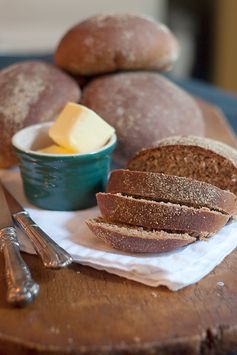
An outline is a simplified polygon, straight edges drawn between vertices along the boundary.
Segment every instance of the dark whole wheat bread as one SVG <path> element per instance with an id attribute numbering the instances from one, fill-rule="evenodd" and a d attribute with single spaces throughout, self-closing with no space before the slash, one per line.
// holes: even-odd
<path id="1" fill-rule="evenodd" d="M 55 60 L 58 66 L 73 74 L 88 75 L 88 76 L 124 70 L 134 70 L 143 69 L 147 70 L 158 69 L 159 71 L 171 69 L 173 63 L 177 60 L 179 52 L 179 46 L 177 40 L 167 27 L 146 17 L 129 14 L 100 14 L 89 18 L 72 27 L 64 36 L 61 40 L 55 54 Z"/>
<path id="2" fill-rule="evenodd" d="M 61 111 L 68 101 L 78 102 L 82 93 L 76 82 L 68 75 L 52 64 L 42 61 L 34 60 L 36 61 L 23 61 L 9 66 L 0 71 L 0 168 L 7 168 L 17 164 L 17 157 L 11 143 L 11 138 L 16 132 L 25 127 L 33 124 L 45 122 L 53 120 Z"/>
<path id="3" fill-rule="evenodd" d="M 110 75 L 106 75 L 98 77 L 90 81 L 83 91 L 81 103 L 93 110 L 98 114 L 106 121 L 115 128 L 118 139 L 118 144 L 113 156 L 114 160 L 121 166 L 125 166 L 138 150 L 145 147 L 148 147 L 158 140 L 171 135 L 175 136 L 180 135 L 199 135 L 203 136 L 205 132 L 205 127 L 201 111 L 194 99 L 187 93 L 161 75 L 154 72 L 137 71 L 135 72 L 122 72 Z"/>
<path id="4" fill-rule="evenodd" d="M 205 237 L 214 233 L 225 225 L 231 216 L 207 209 L 206 207 L 199 208 L 189 207 L 176 204 L 153 201 L 124 196 L 120 194 L 98 193 L 97 196 L 97 202 L 101 211 L 101 213 L 105 220 L 116 223 L 123 223 L 136 226 L 141 226 L 145 228 L 160 230 L 173 231 L 192 233 Z"/>
<path id="5" fill-rule="evenodd" d="M 186 233 L 181 234 L 177 233 L 169 233 L 165 231 L 150 231 L 140 227 L 135 227 L 118 223 L 114 224 L 107 221 L 100 217 L 99 218 L 91 219 L 86 222 L 91 231 L 99 238 L 114 248 L 127 252 L 140 253 L 154 253 L 167 252 L 177 248 L 182 247 L 196 241 L 196 238 Z"/>
<path id="6" fill-rule="evenodd" d="M 214 185 L 224 190 L 228 190 L 237 195 L 237 150 L 221 142 L 207 138 L 192 136 L 187 136 L 183 137 L 169 137 L 154 143 L 153 147 L 139 151 L 128 163 L 128 169 L 132 170 L 164 173 L 166 174 L 186 177 L 206 182 Z"/>
<path id="7" fill-rule="evenodd" d="M 149 172 L 133 171 L 120 169 L 112 171 L 107 187 L 107 192 L 112 193 L 121 193 L 121 194 L 159 201 L 175 203 L 199 208 L 204 207 L 224 213 L 232 215 L 236 215 L 237 209 L 237 196 L 231 192 L 223 190 L 211 184 L 188 178 Z"/>

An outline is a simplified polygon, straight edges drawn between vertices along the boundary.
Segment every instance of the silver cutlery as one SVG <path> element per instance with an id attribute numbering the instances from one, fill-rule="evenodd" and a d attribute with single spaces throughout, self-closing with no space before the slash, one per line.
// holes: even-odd
<path id="1" fill-rule="evenodd" d="M 0 204 L 1 208 L 0 219 L 0 248 L 4 255 L 5 263 L 5 270 L 7 286 L 7 301 L 11 304 L 15 306 L 23 306 L 33 301 L 37 295 L 39 291 L 39 285 L 33 281 L 31 274 L 29 269 L 22 258 L 20 253 L 19 244 L 13 222 L 3 190 L 0 185 Z"/>
<path id="2" fill-rule="evenodd" d="M 31 218 L 29 214 L 20 204 L 10 193 L 2 184 L 5 194 L 13 219 L 17 226 L 28 236 L 32 243 L 38 255 L 41 259 L 43 263 L 46 268 L 51 268 L 56 269 L 65 267 L 72 263 L 72 258 L 69 253 L 68 253 L 49 237 Z"/>

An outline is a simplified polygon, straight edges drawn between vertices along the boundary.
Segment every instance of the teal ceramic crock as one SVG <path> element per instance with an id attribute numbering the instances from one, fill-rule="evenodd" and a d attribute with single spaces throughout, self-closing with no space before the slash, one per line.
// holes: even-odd
<path id="1" fill-rule="evenodd" d="M 100 191 L 104 191 L 107 181 L 111 161 L 112 153 L 116 145 L 116 135 L 114 134 L 108 143 L 99 150 L 85 154 L 60 154 L 60 155 L 41 153 L 36 151 L 53 143 L 48 136 L 48 129 L 52 123 L 44 123 L 27 127 L 15 134 L 12 140 L 12 143 L 18 156 L 25 194 L 29 201 L 33 204 L 43 209 L 63 211 L 83 209 L 96 205 L 96 201 L 95 194 Z"/>

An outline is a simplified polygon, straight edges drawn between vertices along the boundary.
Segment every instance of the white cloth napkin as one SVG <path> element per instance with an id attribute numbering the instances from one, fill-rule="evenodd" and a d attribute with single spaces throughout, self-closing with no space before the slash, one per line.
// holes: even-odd
<path id="1" fill-rule="evenodd" d="M 5 185 L 25 208 L 37 224 L 53 239 L 62 247 L 72 255 L 75 262 L 112 273 L 154 287 L 161 285 L 167 286 L 170 290 L 175 291 L 198 281 L 208 274 L 211 271 L 230 253 L 234 250 L 237 245 L 237 220 L 228 224 L 213 237 L 206 241 L 199 241 L 190 245 L 169 253 L 146 255 L 148 254 L 139 255 L 123 253 L 111 248 L 95 237 L 85 224 L 85 220 L 99 215 L 99 211 L 97 207 L 81 211 L 71 212 L 62 212 L 43 210 L 30 205 L 25 199 L 18 170 L 1 170 L 0 175 Z M 19 231 L 19 238 L 22 250 L 29 253 L 35 253 L 30 241 Z"/>

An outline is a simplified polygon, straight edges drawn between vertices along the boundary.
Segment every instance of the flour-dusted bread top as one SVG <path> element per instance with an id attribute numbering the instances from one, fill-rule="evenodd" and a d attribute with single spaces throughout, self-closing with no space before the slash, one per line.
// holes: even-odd
<path id="1" fill-rule="evenodd" d="M 213 185 L 200 181 L 188 178 L 157 173 L 138 171 L 133 171 L 120 169 L 112 171 L 107 186 L 107 192 L 112 193 L 120 193 L 124 195 L 133 196 L 158 201 L 169 202 L 198 208 L 202 207 L 206 207 L 210 209 L 215 210 L 232 215 L 236 215 L 237 211 L 237 196 L 231 192 L 223 190 Z"/>
<path id="2" fill-rule="evenodd" d="M 176 39 L 169 29 L 164 25 L 156 22 L 150 18 L 128 14 L 114 14 L 109 15 L 99 15 L 89 18 L 70 29 L 64 36 L 59 43 L 55 55 L 55 60 L 58 66 L 74 74 L 87 75 L 93 75 L 121 70 L 155 69 L 162 70 L 166 70 L 170 69 L 177 58 L 179 53 L 179 47 Z"/>
<path id="3" fill-rule="evenodd" d="M 96 218 L 85 221 L 90 229 L 97 237 L 116 249 L 131 253 L 156 253 L 167 252 L 187 245 L 196 241 L 196 238 L 186 233 L 169 233 L 165 231 L 150 231 L 140 227 L 136 227 L 124 224 L 117 223 L 117 224 L 110 223 L 101 218 Z"/>
<path id="4" fill-rule="evenodd" d="M 224 143 L 207 138 L 192 136 L 187 137 L 169 137 L 154 143 L 153 147 L 139 151 L 128 163 L 128 169 L 133 170 L 156 172 L 192 178 L 198 180 L 204 181 L 219 187 L 219 188 L 230 191 L 237 195 L 237 150 Z"/>
<path id="5" fill-rule="evenodd" d="M 144 147 L 150 146 L 153 142 L 168 136 L 175 135 L 185 135 L 189 134 L 204 135 L 204 124 L 201 112 L 193 98 L 177 86 L 162 76 L 156 73 L 140 72 L 134 73 L 123 73 L 104 76 L 91 81 L 87 86 L 83 92 L 82 99 L 82 103 L 95 111 L 110 124 L 115 127 L 118 138 L 118 147 L 113 158 L 120 164 L 125 164 L 137 151 Z"/>
<path id="6" fill-rule="evenodd" d="M 26 126 L 36 123 L 53 120 L 68 101 L 78 101 L 80 97 L 80 90 L 77 84 L 73 79 L 51 64 L 40 61 L 26 61 L 9 66 L 0 71 L 0 164 L 0 168 L 11 166 L 17 161 L 11 145 L 11 138 L 15 132 Z"/>

